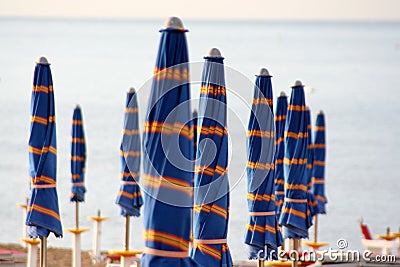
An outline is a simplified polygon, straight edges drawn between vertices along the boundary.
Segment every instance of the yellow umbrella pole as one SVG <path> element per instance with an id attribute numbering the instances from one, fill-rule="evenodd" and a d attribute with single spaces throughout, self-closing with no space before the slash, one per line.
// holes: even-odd
<path id="1" fill-rule="evenodd" d="M 41 237 L 40 240 L 41 240 L 40 257 L 40 267 L 47 267 L 47 237 Z"/>

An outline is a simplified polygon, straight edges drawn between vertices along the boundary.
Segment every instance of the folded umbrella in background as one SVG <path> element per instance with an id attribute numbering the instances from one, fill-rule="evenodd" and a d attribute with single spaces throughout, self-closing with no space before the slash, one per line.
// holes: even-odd
<path id="1" fill-rule="evenodd" d="M 46 58 L 41 57 L 35 68 L 31 102 L 31 120 L 29 144 L 29 154 L 31 189 L 31 193 L 26 220 L 28 236 L 32 238 L 47 238 L 51 231 L 57 237 L 62 237 L 63 233 L 59 213 L 58 199 L 56 187 L 57 158 L 55 111 L 54 95 L 52 77 L 49 63 Z"/>
<path id="2" fill-rule="evenodd" d="M 271 77 L 266 69 L 262 68 L 256 78 L 254 89 L 254 97 L 248 126 L 247 137 L 247 197 L 249 216 L 245 234 L 245 242 L 248 246 L 248 255 L 249 259 L 256 259 L 260 256 L 258 252 L 267 248 L 265 258 L 277 258 L 277 249 L 283 240 L 278 226 L 276 214 L 275 189 L 274 191 L 275 177 L 274 169 L 275 149 L 273 101 Z"/>
<path id="3" fill-rule="evenodd" d="M 196 158 L 197 146 L 197 129 L 198 117 L 198 113 L 196 109 L 194 111 L 193 109 L 192 116 L 193 125 L 194 137 L 194 159 Z"/>
<path id="4" fill-rule="evenodd" d="M 81 109 L 79 106 L 76 106 L 74 110 L 72 123 L 71 138 L 71 185 L 70 200 L 73 202 L 83 202 L 86 190 L 84 182 L 85 175 L 86 153 L 86 145 L 83 124 Z"/>
<path id="5" fill-rule="evenodd" d="M 326 207 L 327 199 L 325 195 L 325 168 L 326 146 L 325 133 L 326 129 L 324 112 L 320 111 L 317 116 L 315 125 L 314 130 L 315 131 L 314 148 L 313 170 L 312 177 L 313 182 L 312 191 L 317 201 L 316 214 L 326 214 Z"/>
<path id="6" fill-rule="evenodd" d="M 305 99 L 303 86 L 300 81 L 296 81 L 292 88 L 291 96 L 285 126 L 285 153 L 284 164 L 285 186 L 284 204 L 283 205 L 280 218 L 280 223 L 283 227 L 283 234 L 284 238 L 288 238 L 299 239 L 308 237 L 308 230 L 310 226 L 310 210 L 308 204 L 307 193 L 308 191 L 306 178 L 307 150 L 308 149 L 306 111 Z"/>
<path id="7" fill-rule="evenodd" d="M 116 202 L 121 208 L 121 215 L 126 216 L 140 216 L 140 208 L 143 203 L 140 188 L 138 184 L 139 181 L 140 171 L 141 149 L 138 116 L 138 109 L 137 98 L 135 90 L 132 87 L 128 92 L 126 98 L 124 121 L 123 138 L 120 147 L 121 171 L 121 184 L 116 201 Z"/>
<path id="8" fill-rule="evenodd" d="M 314 150 L 312 138 L 311 112 L 310 111 L 309 107 L 306 107 L 306 112 L 307 134 L 307 142 L 308 146 L 307 153 L 307 158 L 306 171 L 305 173 L 306 177 L 308 200 L 308 204 L 310 211 L 310 216 L 308 216 L 308 219 L 311 220 L 308 224 L 312 224 L 312 218 L 316 213 L 317 202 L 316 201 L 314 196 L 312 192 L 312 178 L 313 166 Z"/>
<path id="9" fill-rule="evenodd" d="M 279 220 L 284 199 L 284 168 L 283 163 L 285 151 L 284 133 L 287 110 L 288 104 L 287 97 L 284 92 L 281 92 L 281 95 L 278 97 L 276 111 L 274 119 L 275 119 L 275 133 L 276 131 L 275 142 L 276 145 L 275 150 L 275 195 L 277 210 L 277 216 L 278 220 Z"/>
<path id="10" fill-rule="evenodd" d="M 191 257 L 201 266 L 232 266 L 232 261 L 227 241 L 227 237 L 229 213 L 229 184 L 227 172 L 228 162 L 228 146 L 227 119 L 226 94 L 223 59 L 218 49 L 213 47 L 205 58 L 205 64 L 203 69 L 198 116 L 198 122 L 197 149 L 194 184 L 195 185 L 194 196 L 193 241 L 193 247 L 191 253 Z"/>

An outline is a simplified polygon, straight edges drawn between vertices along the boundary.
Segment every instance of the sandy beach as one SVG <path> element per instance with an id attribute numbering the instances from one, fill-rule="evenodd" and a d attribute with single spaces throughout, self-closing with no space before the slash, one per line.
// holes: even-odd
<path id="1" fill-rule="evenodd" d="M 58 248 L 48 247 L 48 267 L 71 266 L 72 266 L 72 253 L 71 249 L 62 248 Z M 99 267 L 106 266 L 106 262 L 102 262 L 98 264 L 92 264 L 90 256 L 88 251 L 83 251 L 81 255 L 82 261 L 82 267 L 90 267 L 94 266 Z M 20 244 L 0 244 L 0 249 L 9 250 L 27 253 L 27 249 L 23 248 Z M 22 262 L 26 260 L 26 258 L 22 258 Z M 39 260 L 39 254 L 38 257 Z M 39 267 L 39 261 L 38 264 Z"/>

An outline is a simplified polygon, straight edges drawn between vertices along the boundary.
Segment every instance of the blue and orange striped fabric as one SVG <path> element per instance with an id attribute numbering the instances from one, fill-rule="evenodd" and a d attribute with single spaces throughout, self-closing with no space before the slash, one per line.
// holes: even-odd
<path id="1" fill-rule="evenodd" d="M 284 168 L 283 163 L 285 151 L 284 133 L 288 104 L 287 97 L 285 94 L 281 94 L 277 100 L 277 104 L 275 116 L 275 129 L 276 135 L 275 139 L 276 144 L 275 151 L 275 194 L 277 218 L 279 220 L 284 199 Z"/>
<path id="2" fill-rule="evenodd" d="M 121 183 L 116 202 L 121 208 L 121 216 L 140 216 L 140 208 L 143 204 L 140 188 L 138 184 L 140 175 L 141 145 L 138 117 L 138 109 L 137 98 L 135 90 L 132 88 L 127 92 L 124 119 L 123 138 L 120 146 L 121 178 Z"/>
<path id="3" fill-rule="evenodd" d="M 58 199 L 56 187 L 57 159 L 56 131 L 55 116 L 55 106 L 52 77 L 49 63 L 37 63 L 35 68 L 33 85 L 31 103 L 31 122 L 30 127 L 29 150 L 30 175 L 31 183 L 31 193 L 26 220 L 27 228 L 27 235 L 32 238 L 41 237 L 47 237 L 52 231 L 57 238 L 63 235 L 61 222 L 59 212 Z"/>
<path id="4" fill-rule="evenodd" d="M 198 142 L 195 171 L 195 176 L 193 232 L 194 236 L 193 245 L 191 256 L 200 266 L 232 266 L 232 261 L 226 238 L 227 238 L 229 211 L 229 184 L 227 171 L 228 157 L 228 136 L 226 123 L 227 119 L 225 78 L 224 73 L 223 57 L 219 56 L 206 56 L 203 70 L 198 114 L 197 137 Z"/>
<path id="5" fill-rule="evenodd" d="M 308 230 L 311 225 L 309 220 L 310 212 L 307 195 L 308 191 L 306 178 L 307 152 L 308 147 L 307 130 L 306 111 L 304 90 L 302 86 L 293 86 L 285 125 L 285 150 L 284 167 L 285 183 L 284 187 L 285 191 L 284 202 L 281 213 L 280 219 L 280 223 L 283 227 L 283 234 L 284 238 L 294 238 L 296 239 L 308 237 Z"/>
<path id="6" fill-rule="evenodd" d="M 197 146 L 197 128 L 198 118 L 198 114 L 197 110 L 193 110 L 192 115 L 193 126 L 194 136 L 194 159 L 196 158 Z"/>
<path id="7" fill-rule="evenodd" d="M 308 203 L 310 210 L 310 216 L 308 216 L 308 219 L 310 219 L 312 224 L 312 216 L 314 216 L 316 212 L 316 209 L 317 203 L 314 196 L 312 192 L 312 176 L 313 166 L 314 150 L 312 138 L 311 114 L 310 110 L 307 106 L 306 110 L 307 132 L 307 141 L 308 145 L 307 158 L 306 175 L 306 179 L 308 194 Z"/>
<path id="8" fill-rule="evenodd" d="M 72 183 L 70 195 L 70 200 L 73 202 L 80 202 L 84 201 L 84 197 L 86 190 L 84 182 L 85 173 L 86 155 L 86 145 L 84 133 L 83 123 L 81 109 L 78 105 L 74 110 L 73 115 L 71 135 L 71 174 L 71 183 Z"/>
<path id="9" fill-rule="evenodd" d="M 325 193 L 325 166 L 326 146 L 325 133 L 326 129 L 324 113 L 322 111 L 318 113 L 314 130 L 315 134 L 314 145 L 314 152 L 312 180 L 313 180 L 312 191 L 317 202 L 316 213 L 322 214 L 326 214 L 326 207 L 327 199 Z"/>
<path id="10" fill-rule="evenodd" d="M 193 174 L 193 129 L 190 99 L 190 90 L 188 72 L 188 53 L 186 35 L 184 30 L 169 28 L 161 30 L 161 37 L 145 121 L 143 140 L 144 200 L 144 252 L 141 265 L 145 267 L 150 266 L 164 266 L 183 267 L 195 265 L 189 256 L 189 246 L 191 226 L 191 215 L 193 202 L 192 198 L 193 194 L 192 182 Z"/>
<path id="11" fill-rule="evenodd" d="M 247 245 L 248 255 L 249 259 L 257 259 L 259 251 L 267 247 L 267 252 L 266 259 L 272 255 L 271 250 L 277 252 L 277 247 L 281 245 L 282 239 L 277 220 L 274 184 L 274 175 L 275 143 L 274 129 L 273 98 L 271 76 L 266 74 L 261 74 L 256 77 L 254 89 L 254 97 L 248 125 L 247 138 L 247 191 L 248 189 L 247 198 L 249 217 L 245 233 L 245 242 Z"/>

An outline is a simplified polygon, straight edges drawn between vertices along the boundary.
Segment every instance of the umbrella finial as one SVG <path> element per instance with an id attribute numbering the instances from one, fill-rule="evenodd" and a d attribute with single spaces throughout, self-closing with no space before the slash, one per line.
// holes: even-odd
<path id="1" fill-rule="evenodd" d="M 283 91 L 280 92 L 280 97 L 286 97 L 286 93 Z"/>
<path id="2" fill-rule="evenodd" d="M 222 57 L 220 50 L 216 48 L 212 48 L 208 51 L 207 56 L 214 57 Z"/>
<path id="3" fill-rule="evenodd" d="M 183 24 L 182 20 L 180 18 L 171 16 L 173 17 L 170 17 L 165 21 L 164 26 L 165 29 L 170 28 L 181 30 L 185 30 Z"/>
<path id="4" fill-rule="evenodd" d="M 76 104 L 75 107 L 75 109 L 80 109 L 80 105 L 78 104 Z"/>
<path id="5" fill-rule="evenodd" d="M 258 76 L 270 76 L 269 72 L 266 68 L 262 67 L 263 68 L 260 68 Z"/>
<path id="6" fill-rule="evenodd" d="M 130 87 L 128 91 L 128 93 L 132 94 L 136 92 L 135 91 L 134 87 Z"/>
<path id="7" fill-rule="evenodd" d="M 316 114 L 320 114 L 323 115 L 324 114 L 323 110 L 321 110 Z"/>
<path id="8" fill-rule="evenodd" d="M 300 80 L 296 80 L 292 85 L 291 87 L 293 88 L 294 87 L 304 87 L 304 86 Z"/>
<path id="9" fill-rule="evenodd" d="M 47 58 L 43 56 L 42 56 L 38 59 L 37 63 L 40 64 L 49 64 Z"/>

